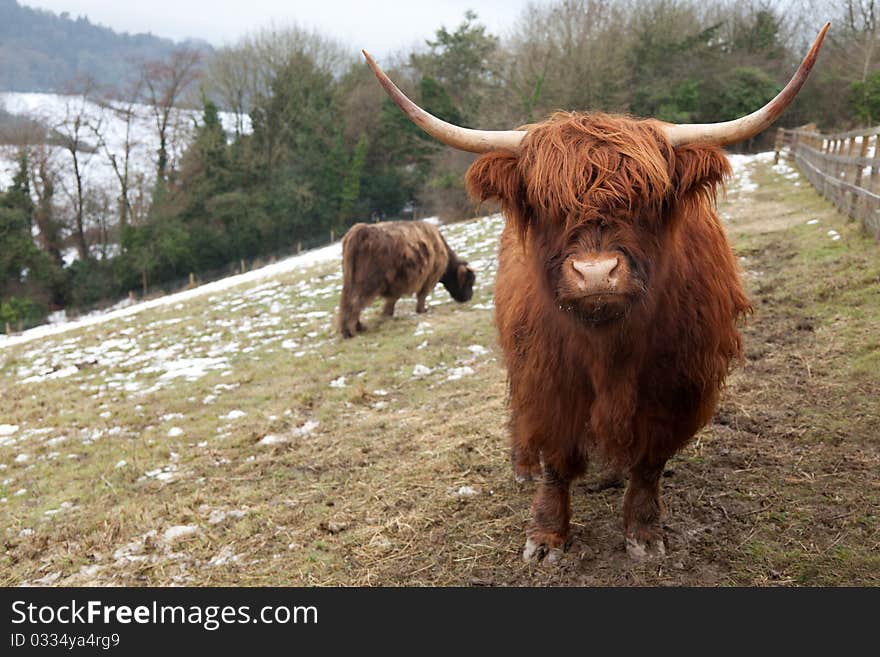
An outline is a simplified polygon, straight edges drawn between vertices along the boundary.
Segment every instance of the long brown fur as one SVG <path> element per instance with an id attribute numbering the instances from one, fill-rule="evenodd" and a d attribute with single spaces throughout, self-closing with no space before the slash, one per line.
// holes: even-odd
<path id="1" fill-rule="evenodd" d="M 340 302 L 338 328 L 344 337 L 351 337 L 364 328 L 360 321 L 360 314 L 378 295 L 385 299 L 384 314 L 392 316 L 395 303 L 402 295 L 417 294 L 417 313 L 426 312 L 425 299 L 438 282 L 442 282 L 456 300 L 465 301 L 470 299 L 475 278 L 473 270 L 452 251 L 436 226 L 422 221 L 400 221 L 371 224 L 358 223 L 351 227 L 342 240 L 343 287 Z"/>
<path id="2" fill-rule="evenodd" d="M 659 538 L 659 476 L 666 460 L 683 447 L 711 418 L 731 362 L 742 354 L 737 320 L 751 308 L 739 280 L 737 265 L 715 209 L 716 190 L 731 169 L 721 149 L 708 146 L 670 147 L 657 122 L 603 114 L 558 113 L 530 130 L 520 153 L 492 152 L 479 157 L 467 172 L 468 191 L 478 200 L 498 199 L 508 221 L 501 238 L 495 296 L 497 332 L 509 375 L 513 458 L 519 474 L 538 473 L 540 463 L 565 483 L 565 494 L 540 487 L 529 537 L 553 550 L 568 533 L 567 482 L 583 473 L 589 456 L 596 456 L 617 470 L 630 472 L 630 486 L 623 506 L 626 538 L 645 543 Z M 555 295 L 560 266 L 572 242 L 602 250 L 616 249 L 630 256 L 639 296 L 623 318 L 608 325 L 587 326 L 560 310 Z M 564 496 L 566 510 L 557 510 Z"/>

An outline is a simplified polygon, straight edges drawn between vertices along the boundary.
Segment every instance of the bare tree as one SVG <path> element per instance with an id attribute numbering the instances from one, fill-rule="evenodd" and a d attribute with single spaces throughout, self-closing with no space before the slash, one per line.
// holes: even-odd
<path id="1" fill-rule="evenodd" d="M 294 24 L 286 27 L 271 26 L 244 37 L 235 45 L 218 51 L 208 67 L 206 82 L 208 91 L 217 95 L 224 108 L 236 114 L 236 132 L 240 134 L 244 131 L 245 117 L 250 113 L 255 98 L 270 95 L 272 82 L 294 56 L 305 55 L 320 70 L 337 77 L 341 76 L 351 65 L 353 58 L 349 50 L 336 40 Z"/>
<path id="2" fill-rule="evenodd" d="M 199 52 L 191 49 L 183 48 L 174 51 L 167 60 L 144 63 L 142 71 L 142 79 L 145 91 L 145 99 L 150 106 L 153 116 L 159 144 L 157 155 L 157 181 L 167 181 L 171 143 L 178 128 L 179 115 L 177 108 L 190 88 L 200 77 L 202 57 Z"/>
<path id="3" fill-rule="evenodd" d="M 852 49 L 858 53 L 858 63 L 860 67 L 860 81 L 864 82 L 874 67 L 874 61 L 878 37 L 878 7 L 875 0 L 846 0 L 844 11 L 844 25 Z"/>
<path id="4" fill-rule="evenodd" d="M 512 121 L 523 120 L 530 121 L 542 118 L 547 112 L 557 108 L 596 109 L 612 110 L 625 108 L 628 92 L 621 77 L 628 46 L 628 12 L 623 2 L 611 0 L 566 0 L 548 5 L 531 5 L 526 9 L 508 41 L 507 79 L 503 86 L 513 97 L 504 105 L 517 108 L 518 116 L 511 117 Z"/>
<path id="5" fill-rule="evenodd" d="M 69 97 L 66 102 L 64 118 L 52 126 L 61 147 L 69 156 L 73 175 L 72 190 L 61 177 L 62 188 L 71 203 L 73 214 L 72 234 L 75 246 L 81 259 L 85 260 L 90 257 L 85 228 L 85 205 L 86 199 L 85 176 L 96 150 L 94 146 L 87 141 L 86 136 L 100 130 L 101 118 L 93 116 L 88 98 L 94 87 L 91 83 L 85 82 L 80 93 Z"/>
<path id="6" fill-rule="evenodd" d="M 97 100 L 98 105 L 123 125 L 124 133 L 120 152 L 114 152 L 100 123 L 90 126 L 97 141 L 98 146 L 109 162 L 119 185 L 119 194 L 117 199 L 118 222 L 120 234 L 130 222 L 133 216 L 132 197 L 132 151 L 140 144 L 135 140 L 133 128 L 140 115 L 138 100 L 141 94 L 143 80 L 139 80 L 123 95 L 126 100 L 116 100 L 106 96 Z"/>
<path id="7" fill-rule="evenodd" d="M 212 59 L 207 74 L 209 87 L 217 94 L 224 108 L 232 112 L 235 117 L 234 131 L 238 135 L 243 134 L 245 129 L 244 121 L 250 111 L 254 87 L 255 65 L 251 47 L 247 43 L 234 47 L 229 47 L 218 50 Z"/>

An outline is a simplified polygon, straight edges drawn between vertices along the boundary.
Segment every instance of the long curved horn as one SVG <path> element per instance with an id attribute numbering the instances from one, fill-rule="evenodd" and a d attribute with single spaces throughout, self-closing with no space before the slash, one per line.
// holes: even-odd
<path id="1" fill-rule="evenodd" d="M 726 122 L 705 124 L 672 124 L 664 127 L 665 134 L 673 146 L 678 146 L 691 143 L 716 144 L 723 146 L 746 140 L 764 130 L 772 124 L 793 100 L 806 80 L 817 59 L 818 53 L 830 23 L 826 23 L 819 33 L 810 50 L 792 78 L 779 94 L 762 108 L 746 116 Z"/>
<path id="2" fill-rule="evenodd" d="M 478 130 L 460 127 L 442 120 L 425 111 L 409 99 L 388 77 L 364 49 L 362 52 L 374 74 L 387 93 L 403 112 L 426 133 L 445 144 L 460 150 L 477 153 L 483 153 L 496 150 L 508 150 L 515 151 L 519 149 L 520 143 L 527 133 L 519 130 L 499 131 Z"/>

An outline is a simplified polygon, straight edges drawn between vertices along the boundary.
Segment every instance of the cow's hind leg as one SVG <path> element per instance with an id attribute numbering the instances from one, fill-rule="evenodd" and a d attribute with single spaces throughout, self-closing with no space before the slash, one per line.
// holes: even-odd
<path id="1" fill-rule="evenodd" d="M 533 517 L 527 532 L 527 538 L 523 554 L 523 560 L 539 562 L 545 559 L 550 563 L 556 563 L 562 556 L 569 536 L 570 522 L 570 486 L 572 477 L 570 473 L 558 469 L 551 464 L 544 463 L 542 475 L 532 507 Z"/>
<path id="2" fill-rule="evenodd" d="M 660 497 L 660 479 L 665 465 L 664 461 L 657 463 L 640 462 L 631 469 L 623 506 L 624 526 L 627 553 L 633 558 L 640 560 L 665 555 L 665 547 L 661 525 L 662 505 Z"/>
<path id="3" fill-rule="evenodd" d="M 394 312 L 395 305 L 398 299 L 397 297 L 392 297 L 390 298 L 386 298 L 383 308 L 383 315 L 390 317 L 393 316 Z"/>
<path id="4" fill-rule="evenodd" d="M 350 338 L 360 332 L 365 331 L 365 327 L 361 320 L 360 316 L 363 311 L 375 298 L 376 294 L 366 295 L 355 295 L 344 290 L 340 306 L 339 321 L 340 332 L 344 338 Z"/>
<path id="5" fill-rule="evenodd" d="M 362 309 L 357 299 L 348 299 L 344 298 L 341 304 L 339 320 L 339 327 L 343 337 L 349 338 L 353 337 L 356 333 L 365 330 L 360 320 L 360 314 Z"/>

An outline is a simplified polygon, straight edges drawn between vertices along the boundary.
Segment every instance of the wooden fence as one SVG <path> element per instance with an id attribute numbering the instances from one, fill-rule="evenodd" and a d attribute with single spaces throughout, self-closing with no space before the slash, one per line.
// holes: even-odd
<path id="1" fill-rule="evenodd" d="M 840 211 L 861 222 L 869 233 L 880 240 L 880 127 L 835 134 L 824 134 L 817 132 L 814 124 L 794 129 L 778 129 L 775 147 L 777 163 L 781 153 L 785 153 L 821 194 L 830 200 Z"/>

